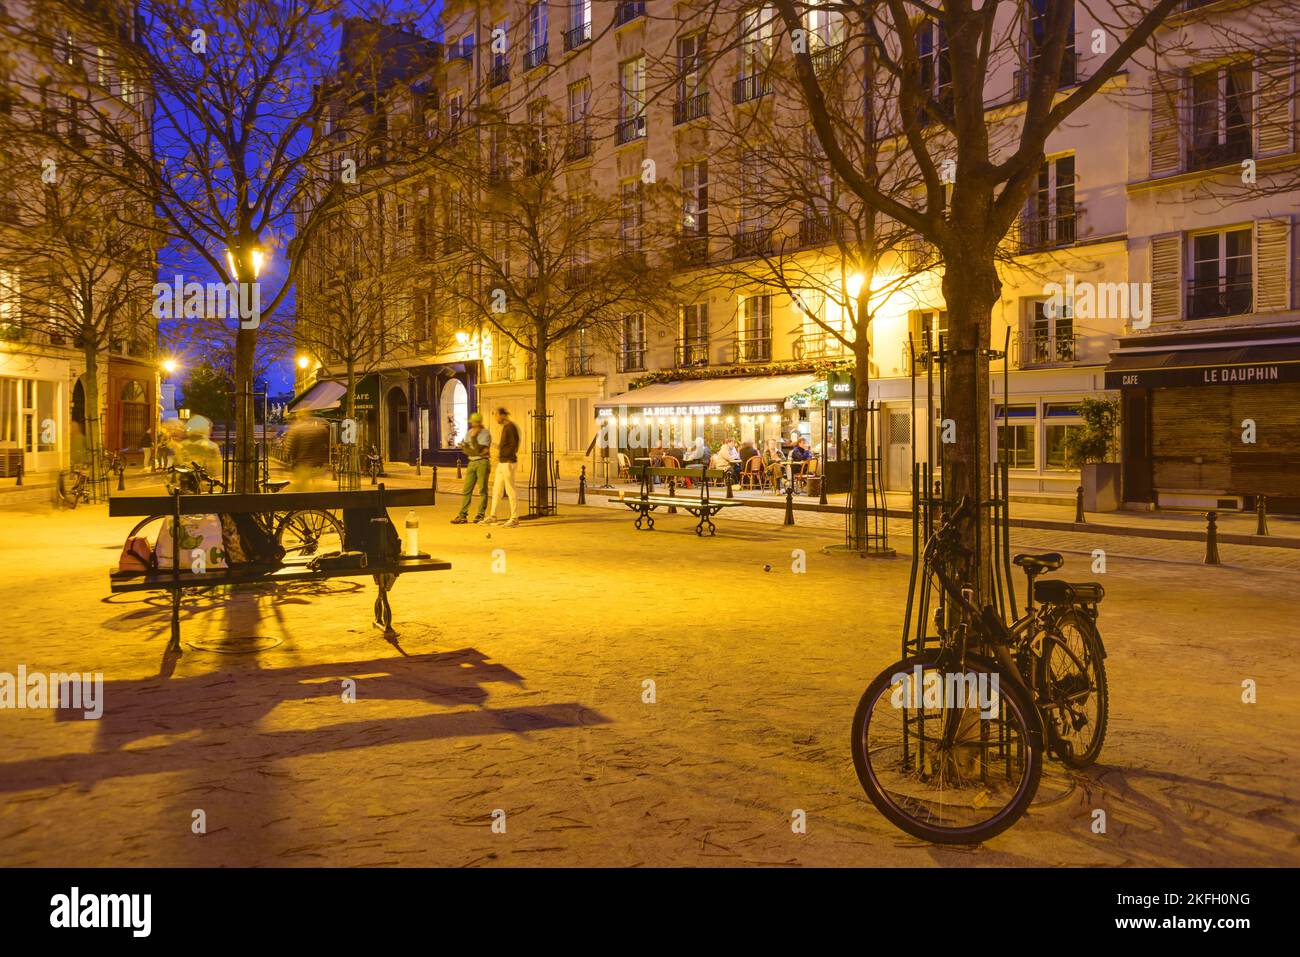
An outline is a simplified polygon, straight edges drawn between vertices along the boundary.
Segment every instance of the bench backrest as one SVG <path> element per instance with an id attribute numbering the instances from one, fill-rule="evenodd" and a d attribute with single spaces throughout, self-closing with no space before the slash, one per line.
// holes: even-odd
<path id="1" fill-rule="evenodd" d="M 724 479 L 729 475 L 728 471 L 720 469 L 696 468 L 647 467 L 645 471 L 649 476 L 663 478 L 672 477 L 698 479 L 702 478 L 713 479 Z"/>
<path id="2" fill-rule="evenodd" d="M 381 485 L 374 488 L 352 491 L 323 491 L 267 493 L 240 493 L 128 496 L 113 496 L 109 498 L 109 517 L 140 517 L 173 513 L 179 503 L 180 514 L 239 514 L 288 511 L 306 509 L 378 509 L 382 500 L 383 507 L 415 507 L 435 504 L 435 491 L 431 488 L 410 488 L 388 489 Z"/>

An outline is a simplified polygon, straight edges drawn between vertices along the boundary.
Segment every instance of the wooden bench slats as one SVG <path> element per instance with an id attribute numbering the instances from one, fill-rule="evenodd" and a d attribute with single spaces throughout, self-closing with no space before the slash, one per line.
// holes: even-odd
<path id="1" fill-rule="evenodd" d="M 359 568 L 314 570 L 308 567 L 309 560 L 299 560 L 276 566 L 249 565 L 198 573 L 183 571 L 176 575 L 171 569 L 161 569 L 146 573 L 129 575 L 111 574 L 111 589 L 113 593 L 184 588 L 210 588 L 241 584 L 277 583 L 323 580 L 340 577 L 358 577 L 379 574 L 402 574 L 416 572 L 450 570 L 451 562 L 435 559 L 420 559 Z"/>
<path id="2" fill-rule="evenodd" d="M 352 491 L 338 491 L 334 490 L 305 492 L 192 494 L 180 496 L 181 514 L 241 513 L 280 512 L 307 509 L 378 508 L 380 501 L 380 491 L 376 488 Z M 142 517 L 161 514 L 171 515 L 175 506 L 174 495 L 133 496 L 111 496 L 108 501 L 110 517 Z M 433 488 L 385 488 L 382 494 L 382 501 L 386 507 L 411 507 L 437 504 Z"/>

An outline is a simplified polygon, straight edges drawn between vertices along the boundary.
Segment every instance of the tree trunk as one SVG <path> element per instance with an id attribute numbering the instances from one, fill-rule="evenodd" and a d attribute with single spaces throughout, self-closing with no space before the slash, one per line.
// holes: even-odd
<path id="1" fill-rule="evenodd" d="M 545 347 L 539 345 L 535 354 L 534 368 L 535 378 L 535 391 L 532 445 L 532 473 L 530 480 L 534 493 L 534 514 L 546 514 L 549 509 L 552 491 L 550 485 L 550 458 L 549 435 L 546 427 L 548 355 Z M 545 338 L 540 335 L 534 340 L 539 343 L 545 342 Z"/>
<path id="2" fill-rule="evenodd" d="M 942 288 L 948 312 L 949 332 L 944 345 L 948 352 L 939 436 L 942 447 L 942 486 L 944 501 L 951 507 L 965 497 L 976 520 L 964 525 L 962 543 L 972 551 L 972 560 L 963 573 L 964 582 L 974 588 L 980 601 L 990 600 L 990 579 L 992 555 L 989 518 L 980 504 L 989 498 L 990 449 L 989 418 L 990 393 L 988 348 L 990 340 L 992 311 L 1000 296 L 1001 286 L 992 255 L 982 255 L 979 250 L 964 250 L 955 255 L 946 255 Z"/>
<path id="3" fill-rule="evenodd" d="M 849 501 L 851 509 L 849 525 L 849 548 L 860 550 L 868 548 L 871 518 L 868 510 L 874 504 L 873 485 L 879 478 L 872 473 L 872 461 L 875 454 L 869 443 L 869 382 L 870 342 L 865 328 L 853 343 L 855 362 L 855 411 L 852 418 L 852 465 Z"/>
<path id="4" fill-rule="evenodd" d="M 255 430 L 254 365 L 256 346 L 256 330 L 240 328 L 236 333 L 234 386 L 236 391 L 235 400 L 235 423 L 236 437 L 232 478 L 237 492 L 251 493 L 257 490 L 257 474 Z"/>
<path id="5" fill-rule="evenodd" d="M 84 436 L 86 464 L 92 483 L 102 478 L 104 467 L 104 456 L 100 393 L 98 375 L 99 344 L 96 338 L 83 335 L 83 355 L 85 363 L 85 371 L 83 379 L 83 389 L 85 405 L 85 429 Z"/>

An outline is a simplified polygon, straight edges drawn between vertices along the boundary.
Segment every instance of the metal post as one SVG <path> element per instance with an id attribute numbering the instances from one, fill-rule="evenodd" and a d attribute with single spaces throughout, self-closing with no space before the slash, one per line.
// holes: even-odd
<path id="1" fill-rule="evenodd" d="M 436 497 L 438 468 L 436 464 L 431 466 L 431 488 L 435 493 Z"/>
<path id="2" fill-rule="evenodd" d="M 1267 525 L 1266 506 L 1266 496 L 1260 494 L 1257 498 L 1256 506 L 1257 522 L 1257 526 L 1256 535 L 1265 536 L 1269 534 Z"/>
<path id="3" fill-rule="evenodd" d="M 582 505 L 586 505 L 586 469 L 585 464 L 581 466 L 578 490 L 578 497 L 577 504 Z"/>
<path id="4" fill-rule="evenodd" d="M 791 481 L 786 484 L 786 500 L 785 515 L 783 525 L 792 527 L 795 523 L 794 519 L 793 496 L 793 482 Z"/>
<path id="5" fill-rule="evenodd" d="M 125 464 L 123 463 L 122 467 L 118 469 L 118 480 L 117 491 L 125 491 L 124 479 L 125 471 Z"/>
<path id="6" fill-rule="evenodd" d="M 827 492 L 826 460 L 823 456 L 823 466 L 819 484 L 819 505 L 828 505 Z M 850 466 L 853 467 L 853 460 L 850 458 Z M 850 483 L 851 490 L 853 481 L 851 477 Z"/>
<path id="7" fill-rule="evenodd" d="M 675 476 L 670 475 L 668 478 L 668 493 L 670 498 L 675 498 Z M 676 506 L 669 506 L 667 510 L 668 514 L 677 514 Z"/>
<path id="8" fill-rule="evenodd" d="M 725 479 L 726 487 L 726 499 L 734 499 L 734 495 L 730 470 L 728 469 Z"/>
<path id="9" fill-rule="evenodd" d="M 1215 565 L 1221 564 L 1217 542 L 1217 512 L 1210 510 L 1207 514 L 1206 547 L 1204 564 Z"/>
<path id="10" fill-rule="evenodd" d="M 1086 521 L 1084 511 L 1084 487 L 1078 486 L 1076 493 L 1076 512 L 1074 521 L 1077 523 L 1083 523 Z"/>

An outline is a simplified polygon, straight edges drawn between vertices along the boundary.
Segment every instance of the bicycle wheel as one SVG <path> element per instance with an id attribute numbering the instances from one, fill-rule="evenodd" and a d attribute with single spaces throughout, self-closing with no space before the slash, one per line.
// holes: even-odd
<path id="1" fill-rule="evenodd" d="M 79 473 L 74 471 L 65 471 L 59 473 L 57 481 L 57 493 L 62 504 L 67 508 L 75 509 L 81 500 L 82 496 L 82 490 L 85 484 Z"/>
<path id="2" fill-rule="evenodd" d="M 318 509 L 306 509 L 287 513 L 280 522 L 276 534 L 276 540 L 284 550 L 286 557 L 309 556 L 343 550 L 344 529 L 342 523 L 333 513 Z"/>
<path id="3" fill-rule="evenodd" d="M 1069 608 L 1054 619 L 1054 629 L 1044 635 L 1041 654 L 1037 662 L 1037 682 L 1041 709 L 1046 719 L 1054 753 L 1068 768 L 1081 769 L 1094 763 L 1102 750 L 1108 719 L 1108 691 L 1101 646 L 1094 624 L 1077 610 Z"/>
<path id="4" fill-rule="evenodd" d="M 156 546 L 158 538 L 162 531 L 164 522 L 171 516 L 163 515 L 154 515 L 145 518 L 138 522 L 128 534 L 127 538 L 138 537 L 144 537 L 152 544 Z M 155 523 L 157 523 L 157 527 L 149 527 Z"/>
<path id="5" fill-rule="evenodd" d="M 987 662 L 969 660 L 964 673 L 945 673 L 932 653 L 905 658 L 879 674 L 863 694 L 854 717 L 852 736 L 853 760 L 860 782 L 875 807 L 895 826 L 923 840 L 944 844 L 969 844 L 987 840 L 1011 826 L 1025 811 L 1036 792 L 1042 768 L 1041 726 L 1025 693 Z"/>

